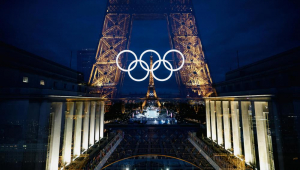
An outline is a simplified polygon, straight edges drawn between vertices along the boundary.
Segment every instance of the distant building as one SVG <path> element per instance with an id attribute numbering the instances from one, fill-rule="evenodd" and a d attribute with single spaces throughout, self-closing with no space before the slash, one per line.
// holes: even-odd
<path id="1" fill-rule="evenodd" d="M 212 138 L 216 138 L 217 132 L 215 128 L 215 123 L 226 123 L 224 113 L 234 114 L 235 107 L 238 113 L 243 117 L 243 109 L 250 112 L 253 122 L 252 129 L 254 129 L 254 136 L 259 132 L 257 123 L 259 120 L 256 114 L 261 114 L 259 111 L 255 113 L 260 105 L 265 104 L 267 109 L 263 113 L 269 116 L 265 118 L 271 129 L 266 134 L 271 135 L 274 155 L 274 161 L 276 169 L 293 169 L 300 166 L 300 80 L 300 47 L 298 47 L 267 58 L 226 73 L 226 81 L 213 84 L 219 97 L 213 98 L 207 98 L 206 102 L 212 106 L 207 106 L 207 111 L 208 119 L 211 115 L 211 120 L 207 119 L 208 122 L 207 127 L 212 128 Z M 209 110 L 213 110 L 222 108 L 229 111 L 219 111 L 220 116 L 225 119 L 216 120 L 214 113 Z M 244 130 L 245 123 L 237 124 L 241 130 L 241 134 L 245 133 Z M 241 136 L 241 141 L 247 140 Z M 229 120 L 235 117 L 229 116 Z M 220 133 L 223 128 L 220 125 Z M 241 153 L 245 152 L 242 147 Z M 218 139 L 213 139 L 219 143 Z M 269 96 L 268 100 L 265 96 Z M 208 129 L 209 134 L 211 129 Z M 240 122 L 242 122 L 240 117 Z"/>
<path id="2" fill-rule="evenodd" d="M 271 94 L 283 96 L 291 98 L 295 93 L 299 95 L 299 91 L 300 81 L 299 77 L 300 69 L 300 47 L 298 47 L 287 51 L 270 57 L 256 62 L 231 71 L 226 73 L 226 80 L 222 82 L 216 83 L 214 85 L 219 96 L 236 95 L 248 95 L 267 94 Z"/>
<path id="3" fill-rule="evenodd" d="M 6 44 L 0 42 L 0 68 L 1 76 L 0 91 L 0 95 L 4 96 L 21 95 L 33 96 L 54 95 L 72 95 L 70 96 L 84 95 L 85 87 L 81 87 L 81 83 L 84 81 L 82 73 L 61 65 L 28 52 Z"/>
<path id="4" fill-rule="evenodd" d="M 93 64 L 95 63 L 95 59 L 96 51 L 95 49 L 83 49 L 78 51 L 77 52 L 77 69 L 78 71 L 83 73 L 84 77 L 84 81 L 87 82 L 89 81 L 89 79 Z"/>

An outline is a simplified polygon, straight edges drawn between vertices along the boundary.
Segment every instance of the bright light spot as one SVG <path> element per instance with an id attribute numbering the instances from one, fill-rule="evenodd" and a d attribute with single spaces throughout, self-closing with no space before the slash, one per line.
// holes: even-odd
<path id="1" fill-rule="evenodd" d="M 128 72 L 129 77 L 133 80 L 136 81 L 143 81 L 148 77 L 150 72 L 152 73 L 154 79 L 155 79 L 159 81 L 167 81 L 172 75 L 174 71 L 178 71 L 179 70 L 183 67 L 185 58 L 184 59 L 184 55 L 179 51 L 175 49 L 174 49 L 167 51 L 164 55 L 163 59 L 161 59 L 160 55 L 154 50 L 147 50 L 142 53 L 139 59 L 138 59 L 136 55 L 133 51 L 129 50 L 124 50 L 119 53 L 116 58 L 116 62 L 117 66 L 121 71 Z M 166 56 L 171 52 L 174 52 L 179 53 L 182 58 L 182 62 L 180 66 L 176 69 L 173 69 L 172 65 L 169 61 L 165 60 Z M 133 54 L 135 58 L 135 60 L 130 63 L 128 67 L 128 69 L 124 69 L 119 65 L 119 61 L 118 61 L 121 54 L 125 53 L 127 52 Z M 140 63 L 140 66 L 147 72 L 146 76 L 141 79 L 136 79 L 133 77 L 132 76 L 130 72 L 131 71 L 135 69 L 137 65 L 137 63 Z M 152 52 L 154 53 L 158 56 L 158 60 L 154 62 L 151 68 L 150 67 L 146 62 L 142 60 L 143 55 L 148 52 Z M 163 79 L 160 79 L 155 76 L 154 71 L 158 69 L 160 67 L 161 63 L 162 61 L 164 66 L 167 70 L 171 71 L 170 72 L 169 76 Z M 146 65 L 146 67 L 143 66 Z M 167 62 L 167 66 L 166 64 Z"/>
<path id="2" fill-rule="evenodd" d="M 28 83 L 29 79 L 28 81 L 28 77 L 23 77 L 23 81 L 24 83 Z"/>

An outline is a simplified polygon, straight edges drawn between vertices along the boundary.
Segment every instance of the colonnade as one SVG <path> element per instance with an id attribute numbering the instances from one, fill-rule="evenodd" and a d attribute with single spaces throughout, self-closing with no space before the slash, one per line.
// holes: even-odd
<path id="1" fill-rule="evenodd" d="M 51 102 L 51 110 L 49 123 L 50 131 L 48 145 L 47 159 L 46 170 L 57 170 L 61 165 L 61 167 L 68 164 L 75 158 L 85 152 L 88 148 L 92 146 L 102 138 L 104 137 L 104 109 L 105 105 L 104 101 L 78 101 L 74 102 Z M 59 166 L 59 162 L 61 163 Z"/>
<path id="2" fill-rule="evenodd" d="M 273 151 L 272 144 L 271 131 L 269 124 L 268 115 L 269 117 L 268 101 L 241 100 L 224 97 L 217 97 L 213 98 L 205 98 L 206 111 L 207 137 L 219 145 L 232 152 L 236 156 L 242 159 L 244 159 L 247 164 L 254 166 L 262 170 L 270 170 L 274 169 Z"/>

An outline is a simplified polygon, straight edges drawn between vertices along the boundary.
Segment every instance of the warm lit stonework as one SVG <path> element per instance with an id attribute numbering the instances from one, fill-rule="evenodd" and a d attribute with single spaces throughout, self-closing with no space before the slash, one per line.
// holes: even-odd
<path id="1" fill-rule="evenodd" d="M 273 129 L 269 126 L 270 116 L 273 121 L 273 113 L 270 113 L 268 107 L 272 106 L 271 99 L 272 96 L 268 95 L 254 95 L 250 96 L 235 96 L 213 97 L 205 98 L 206 103 L 210 102 L 211 104 L 206 111 L 207 129 L 207 134 L 213 134 L 212 137 L 208 136 L 212 141 L 224 148 L 230 153 L 244 161 L 248 165 L 262 169 L 266 169 L 270 170 L 275 169 L 274 164 L 274 160 L 271 131 L 275 131 L 274 126 Z M 216 119 L 214 103 L 217 103 L 217 114 L 224 119 Z M 217 132 L 215 129 L 215 125 L 222 124 L 223 122 L 224 126 L 218 126 Z M 225 146 L 223 143 L 223 136 L 225 136 Z M 231 104 L 231 108 L 227 107 Z M 258 150 L 258 154 L 254 152 Z M 216 136 L 218 137 L 216 141 Z"/>
<path id="2" fill-rule="evenodd" d="M 300 18 L 298 7 L 291 1 L 217 1 L 183 0 L 111 0 L 81 1 L 54 1 L 50 3 L 42 1 L 1 1 L 0 72 L 0 170 L 17 170 L 197 170 L 292 170 L 300 169 L 300 42 L 299 25 L 295 24 Z"/>

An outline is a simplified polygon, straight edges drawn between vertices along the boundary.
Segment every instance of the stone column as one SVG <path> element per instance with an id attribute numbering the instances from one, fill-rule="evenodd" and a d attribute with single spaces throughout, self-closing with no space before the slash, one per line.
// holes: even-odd
<path id="1" fill-rule="evenodd" d="M 255 108 L 256 122 L 258 146 L 258 153 L 260 169 L 263 170 L 273 170 L 274 168 L 274 164 L 273 155 L 270 154 L 273 153 L 272 148 L 272 144 L 271 135 L 267 133 L 269 132 L 268 123 L 268 113 L 269 115 L 268 108 L 268 103 L 266 102 L 254 102 Z"/>
<path id="2" fill-rule="evenodd" d="M 210 101 L 211 117 L 211 122 L 212 136 L 212 140 L 215 141 L 217 140 L 216 129 L 216 118 L 215 105 L 215 101 Z"/>
<path id="3" fill-rule="evenodd" d="M 88 101 L 84 102 L 84 113 L 83 118 L 84 116 L 83 125 L 83 133 L 82 144 L 82 148 L 83 150 L 87 150 L 89 146 L 88 147 L 89 142 L 88 144 L 89 136 L 89 121 L 90 107 L 90 103 L 91 102 Z"/>
<path id="4" fill-rule="evenodd" d="M 95 116 L 96 118 L 95 125 L 95 140 L 96 142 L 100 140 L 100 102 L 96 102 L 96 109 L 95 114 L 96 112 Z"/>
<path id="5" fill-rule="evenodd" d="M 216 113 L 217 119 L 216 117 L 217 121 L 217 140 L 219 145 L 223 145 L 224 144 L 223 137 L 223 130 L 222 115 L 223 117 L 221 107 L 221 101 L 216 101 Z"/>
<path id="6" fill-rule="evenodd" d="M 94 145 L 95 141 L 95 113 L 96 105 L 95 101 L 93 101 L 91 102 L 90 117 L 90 132 L 89 137 L 90 135 L 89 143 L 90 145 Z"/>
<path id="7" fill-rule="evenodd" d="M 50 127 L 51 125 L 50 134 L 50 141 L 48 145 L 48 155 L 46 169 L 49 170 L 57 170 L 58 168 L 59 157 L 60 141 L 61 122 L 62 118 L 62 107 L 63 103 L 61 102 L 53 102 L 51 105 L 51 122 Z"/>
<path id="8" fill-rule="evenodd" d="M 222 101 L 223 111 L 224 130 L 224 137 L 225 149 L 232 149 L 231 136 L 230 118 L 231 117 L 229 111 L 229 101 Z"/>
<path id="9" fill-rule="evenodd" d="M 83 102 L 76 102 L 76 106 L 75 121 L 74 139 L 73 156 L 75 157 L 80 155 L 81 153 L 81 138 L 82 122 L 82 118 L 83 106 Z"/>
<path id="10" fill-rule="evenodd" d="M 206 122 L 207 134 L 207 138 L 211 138 L 211 129 L 210 114 L 210 107 L 209 100 L 207 100 L 205 101 L 206 113 Z"/>
<path id="11" fill-rule="evenodd" d="M 104 137 L 104 111 L 105 103 L 106 102 L 102 101 L 100 103 L 100 139 Z"/>
<path id="12" fill-rule="evenodd" d="M 238 101 L 231 101 L 231 112 L 232 124 L 233 142 L 234 155 L 240 155 L 242 154 L 241 143 L 240 122 L 239 114 L 239 110 Z"/>
<path id="13" fill-rule="evenodd" d="M 74 106 L 74 102 L 67 102 L 66 104 L 65 119 L 64 136 L 63 148 L 62 153 L 62 160 L 63 164 L 67 164 L 71 162 L 71 156 L 72 140 L 73 124 Z"/>
<path id="14" fill-rule="evenodd" d="M 248 163 L 255 164 L 255 149 L 254 142 L 253 131 L 252 118 L 251 103 L 247 101 L 242 101 L 241 104 L 242 119 L 243 129 L 244 147 L 244 148 L 245 161 Z"/>

